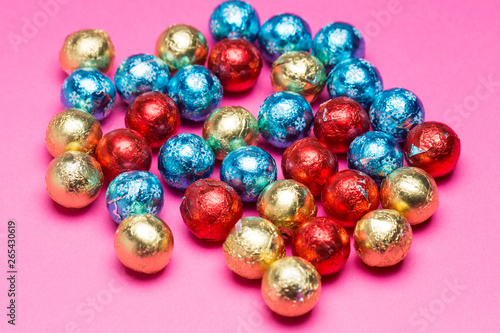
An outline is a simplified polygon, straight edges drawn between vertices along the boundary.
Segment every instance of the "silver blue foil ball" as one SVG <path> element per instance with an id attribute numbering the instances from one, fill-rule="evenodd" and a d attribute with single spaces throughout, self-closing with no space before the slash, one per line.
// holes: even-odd
<path id="1" fill-rule="evenodd" d="M 363 58 L 365 54 L 365 41 L 358 29 L 347 23 L 339 22 L 335 22 L 326 25 L 318 32 L 314 38 L 312 46 L 312 54 L 318 58 L 324 65 L 326 70 L 329 71 L 338 63 L 344 60 L 352 57 Z"/>
<path id="2" fill-rule="evenodd" d="M 394 89 L 385 90 L 376 95 L 369 110 L 370 119 L 374 130 L 381 131 L 390 134 L 399 142 L 404 142 L 407 135 L 413 127 L 424 122 L 424 108 L 419 98 L 411 91 L 401 88 L 392 88 Z"/>
<path id="3" fill-rule="evenodd" d="M 365 173 L 375 180 L 378 186 L 386 176 L 395 170 L 403 166 L 403 153 L 401 148 L 397 141 L 390 135 L 386 133 L 378 131 L 370 131 L 356 138 L 350 145 L 347 155 L 348 168 L 357 170 Z"/>
<path id="4" fill-rule="evenodd" d="M 196 181 L 200 179 L 209 177 L 213 170 L 215 159 L 214 153 L 208 143 L 202 138 L 196 135 L 187 133 L 182 133 L 172 137 L 165 142 L 160 149 L 158 159 L 158 167 L 164 181 L 170 186 L 183 190 Z"/>
<path id="5" fill-rule="evenodd" d="M 296 93 L 295 92 L 277 92 L 271 95 L 264 101 L 259 110 L 258 117 L 259 130 L 263 138 L 275 147 L 285 148 L 291 145 L 292 143 L 309 135 L 314 118 L 312 109 L 309 103 L 303 97 Z"/>
<path id="6" fill-rule="evenodd" d="M 326 83 L 329 94 L 331 98 L 342 96 L 346 96 L 351 98 L 358 102 L 365 110 L 368 110 L 376 94 L 383 90 L 383 85 L 382 77 L 376 67 L 366 60 L 358 58 L 349 58 L 337 64 L 329 74 Z"/>
<path id="7" fill-rule="evenodd" d="M 213 38 L 217 41 L 227 38 L 241 38 L 246 39 L 252 43 L 255 41 L 258 36 L 260 26 L 260 22 L 258 14 L 252 6 L 246 2 L 242 1 L 225 1 L 215 8 L 210 17 L 209 27 Z"/>
<path id="8" fill-rule="evenodd" d="M 246 146 L 237 149 L 231 152 L 223 159 L 220 170 L 220 179 L 233 187 L 245 202 L 253 202 L 257 201 L 259 195 L 264 188 L 269 184 L 277 180 L 277 167 L 274 158 L 268 153 L 259 147 L 251 146 Z"/>
<path id="9" fill-rule="evenodd" d="M 129 171 L 120 174 L 110 183 L 106 192 L 106 202 L 108 211 L 113 220 L 119 224 L 122 220 L 131 215 L 148 213 L 156 215 L 160 212 L 164 204 L 164 192 L 161 184 L 157 177 L 151 173 L 146 171 Z"/>
<path id="10" fill-rule="evenodd" d="M 273 62 L 282 54 L 289 51 L 304 51 L 308 52 L 311 48 L 312 44 L 312 37 L 310 28 L 307 22 L 299 16 L 292 14 L 280 14 L 272 17 L 263 24 L 259 32 L 258 42 L 263 58 L 269 62 Z"/>
<path id="11" fill-rule="evenodd" d="M 171 79 L 168 85 L 168 94 L 176 103 L 180 111 L 182 118 L 195 121 L 204 121 L 212 111 L 218 107 L 222 99 L 223 91 L 222 85 L 214 73 L 202 66 L 198 65 L 190 65 L 180 69 Z"/>
<path id="12" fill-rule="evenodd" d="M 122 62 L 119 66 L 114 77 L 116 87 L 120 96 L 125 102 L 130 103 L 138 96 L 146 92 L 155 91 L 166 93 L 169 80 L 169 72 L 168 65 L 161 59 L 149 54 L 138 54 L 129 57 Z"/>
<path id="13" fill-rule="evenodd" d="M 74 71 L 64 80 L 61 91 L 61 101 L 65 108 L 77 108 L 90 113 L 98 120 L 102 120 L 110 114 L 114 107 L 116 98 L 116 92 L 114 84 L 110 78 L 98 70 L 89 68 L 83 68 Z"/>

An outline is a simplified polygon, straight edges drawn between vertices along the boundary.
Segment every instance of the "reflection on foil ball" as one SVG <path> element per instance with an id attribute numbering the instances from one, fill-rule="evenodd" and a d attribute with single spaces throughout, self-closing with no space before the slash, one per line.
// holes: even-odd
<path id="1" fill-rule="evenodd" d="M 200 65 L 204 65 L 208 54 L 208 47 L 206 39 L 200 31 L 189 25 L 179 24 L 175 24 L 168 27 L 159 37 L 156 43 L 156 56 L 166 62 L 171 73 L 175 73 L 179 69 L 186 66 L 195 64 Z"/>
<path id="2" fill-rule="evenodd" d="M 366 110 L 368 110 L 376 94 L 383 90 L 383 85 L 382 77 L 376 67 L 366 60 L 357 58 L 349 58 L 337 64 L 330 73 L 327 78 L 326 84 L 330 97 L 346 96 L 352 98 L 362 106 Z"/>
<path id="3" fill-rule="evenodd" d="M 150 214 L 157 215 L 163 207 L 164 201 L 164 193 L 160 182 L 156 176 L 149 172 L 145 171 L 129 171 L 120 174 L 110 183 L 106 192 L 106 202 L 108 211 L 113 220 L 119 224 L 122 220 L 131 215 L 142 214 Z"/>
<path id="4" fill-rule="evenodd" d="M 323 90 L 326 80 L 326 72 L 322 63 L 314 56 L 307 52 L 292 51 L 283 54 L 273 63 L 271 73 L 271 79 L 274 91 L 292 91 L 301 95 L 310 103 L 314 102 Z"/>
<path id="5" fill-rule="evenodd" d="M 180 208 L 181 215 L 184 222 L 191 232 L 200 239 L 208 241 L 220 241 L 225 240 L 229 233 L 236 223 L 242 217 L 243 209 L 242 200 L 231 186 L 219 180 L 213 179 L 200 179 L 189 186 L 184 194 Z"/>
<path id="6" fill-rule="evenodd" d="M 394 209 L 401 213 L 411 225 L 415 225 L 424 222 L 434 214 L 439 204 L 438 189 L 434 180 L 431 176 L 421 169 L 413 167 L 404 167 L 396 170 L 387 176 L 383 181 L 380 188 L 380 194 L 382 206 L 387 209 Z"/>
<path id="7" fill-rule="evenodd" d="M 378 185 L 386 176 L 395 170 L 403 166 L 403 153 L 397 141 L 390 135 L 386 133 L 377 131 L 370 131 L 356 138 L 351 144 L 347 156 L 348 167 L 365 173 L 376 181 Z"/>
<path id="8" fill-rule="evenodd" d="M 269 184 L 273 182 L 277 179 L 277 167 L 274 158 L 268 153 L 262 149 L 254 146 L 245 146 L 237 149 L 229 153 L 223 160 L 220 169 L 220 179 L 233 187 L 245 202 L 253 202 L 257 201 L 259 195 L 264 188 Z"/>
<path id="9" fill-rule="evenodd" d="M 103 175 L 99 163 L 92 157 L 84 153 L 77 151 L 68 151 L 58 156 L 50 163 L 45 176 L 46 189 L 52 200 L 62 206 L 69 208 L 81 208 L 86 206 L 93 202 L 99 194 L 103 183 Z"/>
<path id="10" fill-rule="evenodd" d="M 260 30 L 258 40 L 260 49 L 265 60 L 269 62 L 273 62 L 283 53 L 291 51 L 303 51 L 307 52 L 311 49 L 312 41 L 311 31 L 307 22 L 299 16 L 292 14 L 280 14 L 272 17 L 263 24 Z"/>
<path id="11" fill-rule="evenodd" d="M 59 61 L 62 68 L 68 74 L 80 68 L 93 68 L 107 74 L 112 67 L 115 56 L 115 50 L 110 38 L 104 30 L 90 29 L 77 31 L 67 36 L 59 53 Z"/>
<path id="12" fill-rule="evenodd" d="M 122 264 L 128 268 L 141 273 L 149 274 L 153 274 L 162 270 L 169 262 L 174 245 L 173 235 L 167 224 L 159 218 L 150 214 L 142 214 L 138 215 L 132 215 L 123 220 L 121 224 L 117 228 L 114 239 L 114 247 L 117 255 Z"/>
<path id="13" fill-rule="evenodd" d="M 318 139 L 326 144 L 336 153 L 346 153 L 351 143 L 354 139 L 370 130 L 370 122 L 368 114 L 364 111 L 360 104 L 348 97 L 336 97 L 320 105 L 318 110 L 315 115 L 313 130 L 315 135 Z"/>
<path id="14" fill-rule="evenodd" d="M 209 23 L 209 29 L 215 41 L 220 41 L 226 38 L 236 37 L 237 38 L 243 38 L 253 43 L 258 36 L 260 25 L 260 21 L 257 13 L 251 5 L 243 1 L 225 1 L 215 8 L 211 15 Z"/>
<path id="15" fill-rule="evenodd" d="M 326 25 L 318 32 L 314 38 L 312 46 L 312 54 L 318 58 L 329 72 L 335 65 L 344 60 L 352 57 L 359 58 L 363 58 L 365 54 L 365 41 L 358 29 L 347 23 L 339 22 L 334 22 Z"/>
<path id="16" fill-rule="evenodd" d="M 318 301 L 321 291 L 321 277 L 312 264 L 305 260 L 299 257 L 286 257 L 273 263 L 265 273 L 262 279 L 261 291 L 264 301 L 270 309 L 281 316 L 290 317 L 294 317 L 303 315 L 312 310 Z"/>
<path id="17" fill-rule="evenodd" d="M 116 97 L 116 92 L 114 84 L 110 78 L 97 70 L 88 68 L 83 68 L 74 71 L 64 80 L 60 94 L 62 104 L 67 108 L 77 108 L 90 113 L 98 120 L 102 120 L 108 116 L 114 108 Z"/>
<path id="18" fill-rule="evenodd" d="M 245 109 L 239 106 L 227 106 L 214 110 L 206 120 L 203 126 L 202 134 L 203 138 L 207 141 L 213 150 L 216 158 L 221 160 L 230 152 L 240 147 L 249 145 L 256 146 L 259 138 L 259 130 L 257 121 L 253 115 Z"/>
<path id="19" fill-rule="evenodd" d="M 196 65 L 189 65 L 180 69 L 171 79 L 168 86 L 168 94 L 176 103 L 181 113 L 182 118 L 195 121 L 201 121 L 205 120 L 212 110 L 216 109 L 222 100 L 223 88 L 218 78 L 209 70 L 202 66 Z"/>
<path id="20" fill-rule="evenodd" d="M 317 206 L 313 195 L 306 186 L 294 180 L 288 179 L 276 181 L 267 186 L 261 193 L 257 202 L 257 210 L 260 216 L 270 221 L 277 226 L 285 237 L 292 237 L 299 226 L 317 215 Z"/>
<path id="21" fill-rule="evenodd" d="M 114 77 L 116 88 L 120 96 L 126 103 L 130 103 L 138 96 L 146 92 L 155 91 L 166 93 L 170 74 L 167 64 L 161 59 L 149 54 L 138 54 L 126 58 L 119 66 Z"/>
<path id="22" fill-rule="evenodd" d="M 373 211 L 365 215 L 356 225 L 353 236 L 354 238 L 354 247 L 359 257 L 366 265 L 374 267 L 387 267 L 397 264 L 405 258 L 411 246 L 412 240 L 412 230 L 410 225 L 403 215 L 394 210 L 381 209 Z"/>
<path id="23" fill-rule="evenodd" d="M 213 170 L 215 161 L 215 157 L 213 152 L 208 143 L 202 138 L 196 135 L 188 133 L 182 133 L 172 137 L 166 141 L 159 151 L 158 162 L 158 168 L 164 180 L 168 185 L 177 189 L 183 190 L 187 189 L 189 185 L 200 179 L 209 177 Z"/>
<path id="24" fill-rule="evenodd" d="M 102 136 L 102 130 L 98 121 L 90 114 L 77 109 L 67 109 L 55 115 L 50 121 L 46 129 L 46 135 L 45 140 L 48 151 L 54 158 L 67 151 L 79 151 L 93 156 L 97 145 Z"/>
<path id="25" fill-rule="evenodd" d="M 267 97 L 260 108 L 258 116 L 258 121 L 260 132 L 263 138 L 275 147 L 281 148 L 285 148 L 289 146 L 295 141 L 303 138 L 309 135 L 313 121 L 313 112 L 311 106 L 303 97 L 296 93 L 295 92 L 277 92 Z"/>
<path id="26" fill-rule="evenodd" d="M 419 98 L 413 92 L 400 88 L 392 88 L 394 89 L 385 90 L 376 95 L 369 110 L 370 119 L 374 130 L 385 132 L 393 136 L 399 142 L 403 142 L 411 129 L 424 121 L 424 108 Z"/>
<path id="27" fill-rule="evenodd" d="M 461 148 L 460 140 L 456 132 L 447 125 L 439 122 L 425 122 L 411 129 L 406 139 L 404 146 L 405 158 L 409 165 L 423 169 L 433 177 L 441 177 L 451 172 L 455 167 L 460 156 Z"/>
<path id="28" fill-rule="evenodd" d="M 237 222 L 224 243 L 223 248 L 224 255 L 227 266 L 235 273 L 245 278 L 252 279 L 261 279 L 268 267 L 275 261 L 285 257 L 286 251 L 284 241 L 280 234 L 278 229 L 270 222 L 262 218 L 256 217 L 245 217 Z"/>

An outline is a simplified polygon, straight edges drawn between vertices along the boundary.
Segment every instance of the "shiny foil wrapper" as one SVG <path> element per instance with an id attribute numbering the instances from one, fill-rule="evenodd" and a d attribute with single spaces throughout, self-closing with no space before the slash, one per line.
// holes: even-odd
<path id="1" fill-rule="evenodd" d="M 307 186 L 314 196 L 321 194 L 323 188 L 328 179 L 338 171 L 338 161 L 334 152 L 328 148 L 325 144 L 314 138 L 308 137 L 295 142 L 285 150 L 282 158 L 281 165 L 285 179 L 293 179 Z"/>
<path id="2" fill-rule="evenodd" d="M 241 147 L 249 145 L 256 146 L 259 138 L 259 130 L 257 121 L 253 115 L 247 110 L 239 106 L 227 106 L 214 110 L 206 120 L 203 126 L 202 134 L 203 138 L 207 141 L 213 150 L 216 158 L 222 160 L 229 152 Z"/>
<path id="3" fill-rule="evenodd" d="M 293 51 L 282 54 L 273 64 L 271 71 L 271 81 L 275 91 L 292 91 L 297 93 L 304 97 L 309 103 L 313 103 L 322 92 L 326 81 L 326 72 L 322 63 L 314 56 L 307 52 L 301 52 Z"/>
<path id="4" fill-rule="evenodd" d="M 387 209 L 394 209 L 404 215 L 407 220 L 412 226 L 423 222 L 430 218 L 437 209 L 439 203 L 438 188 L 434 180 L 431 176 L 421 169 L 413 167 L 404 167 L 396 170 L 386 177 L 381 184 L 380 191 L 382 206 Z"/>
<path id="5" fill-rule="evenodd" d="M 381 209 L 373 211 L 365 215 L 356 225 L 353 236 L 354 238 L 354 247 L 359 257 L 366 265 L 374 267 L 387 267 L 397 264 L 405 258 L 411 246 L 413 236 L 411 226 L 402 214 L 394 210 Z"/>
<path id="6" fill-rule="evenodd" d="M 132 215 L 123 220 L 116 230 L 114 241 L 114 246 L 117 256 L 124 266 L 130 269 L 141 273 L 152 274 L 159 272 L 169 263 L 174 244 L 173 234 L 167 224 L 159 218 L 150 214 L 142 214 L 138 215 Z"/>
<path id="7" fill-rule="evenodd" d="M 50 163 L 45 176 L 46 189 L 52 200 L 62 206 L 69 208 L 81 208 L 87 206 L 95 200 L 99 194 L 103 183 L 103 175 L 100 165 L 94 158 L 84 153 L 77 151 L 68 151 L 58 156 Z"/>
<path id="8" fill-rule="evenodd" d="M 279 180 L 267 186 L 261 193 L 257 202 L 257 210 L 260 216 L 272 222 L 277 226 L 285 237 L 292 237 L 299 226 L 317 215 L 317 206 L 313 195 L 306 186 L 294 180 L 284 179 L 286 180 Z"/>
<path id="9" fill-rule="evenodd" d="M 171 73 L 175 73 L 179 69 L 186 66 L 195 64 L 200 65 L 204 65 L 208 54 L 208 47 L 207 42 L 203 34 L 199 30 L 189 25 L 179 24 L 175 24 L 168 27 L 159 37 L 156 43 L 156 56 L 166 62 Z"/>
<path id="10" fill-rule="evenodd" d="M 447 125 L 439 122 L 426 122 L 416 126 L 409 132 L 404 145 L 404 152 L 406 161 L 409 165 L 423 169 L 433 177 L 441 177 L 451 172 L 455 167 L 459 159 L 461 150 L 461 145 L 460 140 L 456 132 Z"/>
<path id="11" fill-rule="evenodd" d="M 90 29 L 77 31 L 67 36 L 61 49 L 59 55 L 59 61 L 62 69 L 69 74 L 75 70 L 82 68 L 92 68 L 105 73 L 109 72 L 113 65 L 115 54 L 115 50 L 110 38 L 104 30 Z"/>
<path id="12" fill-rule="evenodd" d="M 245 278 L 252 279 L 261 279 L 268 267 L 275 261 L 285 257 L 286 251 L 284 241 L 278 230 L 271 222 L 259 217 L 246 217 L 238 221 L 228 236 L 223 246 L 223 252 L 227 266 L 235 273 Z"/>
<path id="13" fill-rule="evenodd" d="M 191 232 L 200 239 L 208 241 L 220 241 L 225 240 L 229 233 L 236 223 L 242 217 L 243 209 L 243 205 L 241 199 L 233 188 L 227 184 L 219 180 L 213 179 L 200 179 L 189 186 L 184 194 L 180 208 L 181 215 L 184 222 Z"/>
<path id="14" fill-rule="evenodd" d="M 48 151 L 54 158 L 67 151 L 79 151 L 93 156 L 97 145 L 102 136 L 102 130 L 98 121 L 90 114 L 77 109 L 68 109 L 55 115 L 50 121 L 46 129 L 46 135 L 45 140 Z"/>
<path id="15" fill-rule="evenodd" d="M 264 300 L 270 309 L 281 316 L 290 317 L 294 317 L 303 315 L 311 311 L 318 302 L 321 291 L 321 277 L 312 264 L 305 260 L 299 257 L 287 257 L 273 263 L 265 273 L 262 280 L 261 291 Z"/>
<path id="16" fill-rule="evenodd" d="M 210 17 L 209 26 L 210 31 L 215 41 L 220 41 L 227 38 L 244 38 L 252 43 L 257 39 L 260 26 L 259 16 L 253 7 L 248 3 L 244 1 L 224 1 L 214 9 Z"/>

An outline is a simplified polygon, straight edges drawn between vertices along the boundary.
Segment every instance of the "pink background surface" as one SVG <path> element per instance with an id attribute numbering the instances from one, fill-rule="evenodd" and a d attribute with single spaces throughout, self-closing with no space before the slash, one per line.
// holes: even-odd
<path id="1" fill-rule="evenodd" d="M 13 218 L 18 224 L 18 266 L 17 331 L 30 332 L 153 332 L 166 331 L 231 332 L 312 331 L 401 332 L 491 332 L 499 329 L 499 243 L 500 225 L 493 215 L 499 205 L 498 149 L 493 147 L 498 140 L 500 74 L 498 65 L 500 30 L 497 1 L 332 1 L 291 1 L 279 0 L 251 1 L 263 22 L 274 14 L 286 11 L 302 15 L 309 23 L 314 34 L 325 24 L 335 20 L 350 22 L 361 29 L 368 41 L 366 58 L 377 66 L 382 74 L 385 88 L 400 86 L 413 90 L 422 100 L 426 109 L 426 119 L 447 122 L 457 131 L 462 140 L 462 157 L 452 176 L 439 180 L 440 207 L 430 221 L 414 229 L 414 242 L 409 255 L 401 265 L 383 270 L 370 269 L 364 266 L 353 251 L 343 270 L 335 276 L 323 279 L 323 290 L 318 306 L 308 315 L 292 320 L 271 314 L 260 296 L 260 283 L 241 279 L 230 272 L 225 265 L 220 245 L 204 244 L 193 237 L 180 219 L 179 209 L 182 193 L 166 188 L 166 204 L 160 215 L 174 231 L 175 246 L 171 262 L 162 273 L 144 278 L 126 269 L 118 261 L 113 248 L 115 225 L 106 211 L 103 189 L 99 198 L 87 209 L 73 211 L 56 206 L 45 192 L 44 175 L 51 158 L 44 145 L 45 127 L 52 116 L 63 109 L 58 98 L 64 75 L 58 64 L 58 51 L 66 35 L 81 28 L 99 28 L 108 31 L 116 48 L 115 68 L 127 56 L 142 52 L 153 53 L 157 36 L 172 23 L 189 23 L 199 28 L 213 45 L 208 29 L 209 14 L 219 1 L 88 1 L 66 0 L 47 19 L 38 0 L 4 2 L 0 16 L 2 116 L 1 126 L 0 277 L 0 331 L 6 330 L 7 285 L 4 276 L 6 269 L 6 221 Z M 269 65 L 265 65 L 257 85 L 250 93 L 237 97 L 225 96 L 222 105 L 242 105 L 256 115 L 263 100 L 273 92 L 269 78 Z M 104 132 L 124 126 L 125 105 L 120 101 L 111 116 L 102 123 Z M 183 122 L 179 132 L 201 133 L 201 124 Z M 40 26 L 33 32 L 21 32 L 26 20 L 33 22 L 34 17 Z M 23 36 L 25 42 L 14 48 L 9 40 L 15 34 Z M 269 149 L 279 164 L 282 150 Z M 257 215 L 250 203 L 245 210 L 245 216 Z M 156 154 L 151 171 L 159 177 Z M 325 90 L 313 110 L 329 97 Z M 342 156 L 339 168 L 347 167 Z M 218 165 L 213 176 L 218 178 Z"/>

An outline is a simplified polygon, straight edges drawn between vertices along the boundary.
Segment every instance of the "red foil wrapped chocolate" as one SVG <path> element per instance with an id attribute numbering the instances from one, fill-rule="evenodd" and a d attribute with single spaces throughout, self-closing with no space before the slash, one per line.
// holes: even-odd
<path id="1" fill-rule="evenodd" d="M 336 221 L 346 228 L 352 228 L 367 213 L 378 208 L 380 201 L 380 197 L 378 188 L 374 180 L 367 175 L 357 170 L 344 170 L 335 174 L 328 180 L 323 189 L 321 200 L 326 213 Z"/>
<path id="2" fill-rule="evenodd" d="M 123 172 L 134 170 L 148 171 L 151 165 L 152 151 L 145 138 L 138 132 L 128 129 L 123 128 L 112 131 L 103 136 L 99 142 L 96 149 L 96 158 L 100 165 L 105 176 L 108 180 L 112 180 L 118 175 Z"/>
<path id="3" fill-rule="evenodd" d="M 404 154 L 408 165 L 415 167 L 421 168 L 433 177 L 440 177 L 449 173 L 454 169 L 458 161 L 461 150 L 461 145 L 460 140 L 456 132 L 447 125 L 439 122 L 425 122 L 414 127 L 409 133 L 404 144 Z"/>
<path id="4" fill-rule="evenodd" d="M 316 139 L 308 137 L 295 142 L 286 149 L 282 158 L 282 168 L 285 179 L 293 179 L 307 186 L 314 196 L 321 194 L 324 185 L 329 178 L 338 171 L 338 161 L 334 152 L 323 143 Z"/>
<path id="5" fill-rule="evenodd" d="M 195 182 L 188 187 L 184 195 L 180 208 L 181 215 L 185 224 L 194 235 L 202 240 L 213 241 L 220 241 L 225 240 L 232 228 L 242 216 L 243 210 L 242 200 L 233 188 L 220 180 L 212 179 L 202 179 Z"/>
<path id="6" fill-rule="evenodd" d="M 370 122 L 368 114 L 363 109 L 360 104 L 348 97 L 336 97 L 320 105 L 314 119 L 314 126 L 313 128 L 315 136 L 321 141 L 325 143 L 336 153 L 346 153 L 351 142 L 358 136 L 369 131 L 370 127 Z"/>
<path id="7" fill-rule="evenodd" d="M 350 251 L 350 239 L 348 234 L 343 227 L 332 219 L 327 217 L 314 218 L 303 224 L 297 230 L 293 242 L 292 252 L 294 256 L 298 256 L 312 263 L 320 275 L 328 275 L 338 272 L 343 266 L 349 257 Z"/>
<path id="8" fill-rule="evenodd" d="M 262 60 L 259 51 L 249 42 L 243 39 L 236 39 L 228 38 L 217 43 L 212 49 L 209 56 L 207 67 L 217 75 L 220 80 L 224 90 L 227 91 L 238 92 L 247 90 L 254 86 L 259 76 L 262 66 Z"/>
<path id="9" fill-rule="evenodd" d="M 180 124 L 180 113 L 174 101 L 168 95 L 155 91 L 151 91 L 138 96 L 129 106 L 126 114 L 125 121 L 127 127 L 142 134 L 152 148 L 158 148 L 171 136 L 176 132 Z"/>

